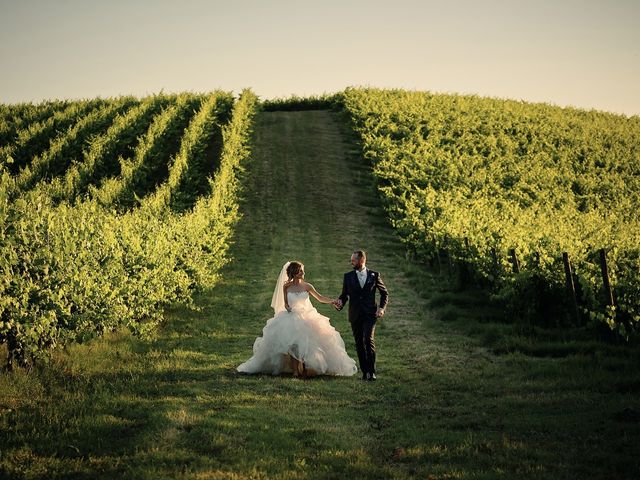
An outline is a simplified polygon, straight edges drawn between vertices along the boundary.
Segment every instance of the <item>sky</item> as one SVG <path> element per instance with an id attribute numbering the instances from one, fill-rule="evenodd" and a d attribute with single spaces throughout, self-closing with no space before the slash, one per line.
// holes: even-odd
<path id="1" fill-rule="evenodd" d="M 290 0 L 182 0 L 178 1 L 148 0 L 0 0 L 0 104 L 68 98 L 110 97 L 128 94 L 143 96 L 160 92 L 228 90 L 238 93 L 248 86 L 262 99 L 338 92 L 349 86 L 402 88 L 440 93 L 459 93 L 546 103 L 640 116 L 640 0 L 422 0 L 324 0 L 320 1 Z"/>

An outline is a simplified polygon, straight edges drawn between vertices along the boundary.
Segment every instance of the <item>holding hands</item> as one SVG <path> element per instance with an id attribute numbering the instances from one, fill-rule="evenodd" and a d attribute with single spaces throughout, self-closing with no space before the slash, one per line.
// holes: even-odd
<path id="1" fill-rule="evenodd" d="M 343 306 L 342 300 L 339 298 L 336 299 L 331 301 L 331 304 L 337 309 L 335 310 L 340 310 Z M 385 312 L 385 310 L 380 308 L 378 308 L 375 314 L 376 318 L 380 318 L 384 316 Z"/>

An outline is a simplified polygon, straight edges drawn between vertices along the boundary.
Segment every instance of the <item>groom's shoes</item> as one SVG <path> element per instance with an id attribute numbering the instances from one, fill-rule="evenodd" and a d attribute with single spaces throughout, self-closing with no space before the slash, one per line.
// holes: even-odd
<path id="1" fill-rule="evenodd" d="M 363 375 L 362 380 L 369 381 L 374 381 L 376 380 L 376 376 L 375 373 L 374 373 L 366 372 L 368 373 L 363 373 Z"/>
<path id="2" fill-rule="evenodd" d="M 369 374 L 365 372 L 362 375 L 362 379 L 363 381 L 367 381 L 369 376 Z"/>

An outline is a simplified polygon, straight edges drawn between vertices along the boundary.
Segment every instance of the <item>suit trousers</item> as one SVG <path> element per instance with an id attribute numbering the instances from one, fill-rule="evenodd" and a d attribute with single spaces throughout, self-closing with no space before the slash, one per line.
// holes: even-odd
<path id="1" fill-rule="evenodd" d="M 357 353 L 362 374 L 371 373 L 376 373 L 376 351 L 374 337 L 376 322 L 376 317 L 371 317 L 362 316 L 351 323 L 352 330 L 356 346 Z"/>

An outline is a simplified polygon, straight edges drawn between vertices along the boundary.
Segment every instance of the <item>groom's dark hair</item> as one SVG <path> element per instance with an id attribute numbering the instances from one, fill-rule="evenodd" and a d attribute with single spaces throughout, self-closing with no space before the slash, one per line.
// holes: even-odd
<path id="1" fill-rule="evenodd" d="M 357 250 L 353 252 L 353 253 L 358 256 L 359 259 L 364 259 L 366 262 L 366 253 L 362 250 Z"/>

